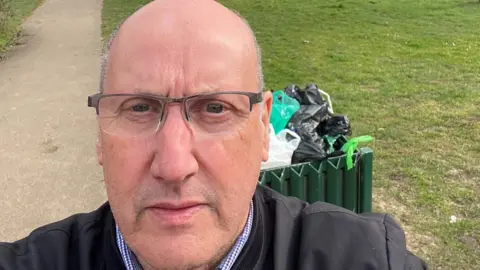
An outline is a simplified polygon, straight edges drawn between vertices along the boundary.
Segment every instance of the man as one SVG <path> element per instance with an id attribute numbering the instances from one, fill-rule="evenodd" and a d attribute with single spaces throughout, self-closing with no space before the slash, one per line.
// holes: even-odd
<path id="1" fill-rule="evenodd" d="M 99 124 L 98 160 L 103 167 L 108 198 L 108 202 L 93 213 L 76 215 L 62 221 L 39 228 L 26 238 L 17 242 L 0 244 L 0 269 L 286 269 L 425 269 L 423 262 L 407 251 L 403 232 L 389 216 L 381 215 L 360 216 L 346 210 L 323 203 L 308 204 L 293 198 L 287 198 L 267 188 L 257 186 L 261 162 L 268 158 L 269 136 L 268 128 L 272 99 L 270 92 L 262 93 L 263 83 L 260 54 L 252 31 L 240 17 L 213 0 L 157 0 L 142 8 L 124 22 L 110 42 L 104 59 L 100 94 L 89 97 L 89 106 L 95 108 Z"/>

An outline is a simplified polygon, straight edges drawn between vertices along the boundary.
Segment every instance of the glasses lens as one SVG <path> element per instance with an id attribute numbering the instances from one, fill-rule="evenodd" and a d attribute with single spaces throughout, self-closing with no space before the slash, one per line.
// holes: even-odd
<path id="1" fill-rule="evenodd" d="M 210 136 L 215 135 L 222 135 L 234 132 L 240 129 L 248 122 L 248 118 L 250 111 L 250 100 L 247 95 L 239 94 L 222 93 L 195 97 L 187 100 L 186 105 L 187 112 L 190 124 L 194 132 L 198 134 Z"/>
<path id="2" fill-rule="evenodd" d="M 163 103 L 157 100 L 149 98 L 136 96 L 107 96 L 100 99 L 99 104 L 99 115 L 100 127 L 104 132 L 117 135 L 136 136 L 154 132 L 158 126 L 163 110 Z"/>

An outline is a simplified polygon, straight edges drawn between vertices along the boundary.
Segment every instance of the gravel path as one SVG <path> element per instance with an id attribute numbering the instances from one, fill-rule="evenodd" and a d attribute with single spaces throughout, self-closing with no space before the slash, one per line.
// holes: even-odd
<path id="1" fill-rule="evenodd" d="M 33 229 L 44 224 L 64 218 L 74 213 L 89 211 L 98 207 L 105 199 L 105 195 L 100 166 L 96 163 L 95 146 L 95 134 L 96 130 L 94 110 L 86 106 L 87 96 L 97 90 L 100 50 L 101 0 L 46 0 L 23 25 L 23 35 L 17 47 L 10 51 L 6 59 L 0 62 L 0 235 L 0 241 L 11 241 L 26 236 Z"/>

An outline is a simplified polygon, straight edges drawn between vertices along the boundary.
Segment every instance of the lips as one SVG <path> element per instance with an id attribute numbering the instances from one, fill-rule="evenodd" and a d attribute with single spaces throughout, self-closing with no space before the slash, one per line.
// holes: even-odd
<path id="1" fill-rule="evenodd" d="M 155 204 L 150 207 L 152 208 L 156 208 L 168 210 L 180 210 L 196 206 L 201 205 L 201 203 L 193 201 L 187 201 L 183 202 L 160 202 Z"/>
<path id="2" fill-rule="evenodd" d="M 156 219 L 156 223 L 169 227 L 185 226 L 193 223 L 193 217 L 200 211 L 205 209 L 206 205 L 198 202 L 190 201 L 183 202 L 160 202 L 153 205 L 147 208 L 153 215 Z"/>

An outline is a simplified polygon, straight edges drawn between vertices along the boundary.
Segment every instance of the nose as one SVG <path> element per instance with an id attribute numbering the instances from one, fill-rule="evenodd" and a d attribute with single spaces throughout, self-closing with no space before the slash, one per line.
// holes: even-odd
<path id="1" fill-rule="evenodd" d="M 168 110 L 168 114 L 164 120 L 161 128 L 157 132 L 155 138 L 155 154 L 150 168 L 153 178 L 173 184 L 178 184 L 197 173 L 198 169 L 198 163 L 193 154 L 193 148 L 194 146 L 192 133 L 188 125 L 184 119 L 181 110 L 181 106 L 169 106 Z"/>

